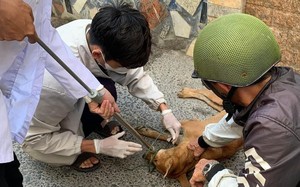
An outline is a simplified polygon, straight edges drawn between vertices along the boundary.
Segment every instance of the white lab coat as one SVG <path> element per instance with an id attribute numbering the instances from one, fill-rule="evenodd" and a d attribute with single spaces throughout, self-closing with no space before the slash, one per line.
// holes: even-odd
<path id="1" fill-rule="evenodd" d="M 23 141 L 28 129 L 32 117 L 38 102 L 43 79 L 44 67 L 71 93 L 69 94 L 76 98 L 80 98 L 86 95 L 87 91 L 81 86 L 50 56 L 37 44 L 29 44 L 26 38 L 23 42 L 11 41 L 0 41 L 0 54 L 1 58 L 0 63 L 0 112 L 1 126 L 0 137 L 1 141 L 0 148 L 0 163 L 6 163 L 13 160 L 12 139 L 20 143 Z M 38 35 L 74 72 L 86 82 L 91 89 L 96 89 L 100 84 L 97 80 L 73 54 L 69 48 L 63 43 L 55 29 L 51 25 L 51 6 L 52 1 L 40 0 L 25 0 L 32 8 L 34 17 L 34 21 Z"/>
<path id="2" fill-rule="evenodd" d="M 82 127 L 80 120 L 84 106 L 84 99 L 75 99 L 69 95 L 49 73 L 45 72 L 43 87 L 41 98 L 23 145 L 23 149 L 34 158 L 43 162 L 56 165 L 68 165 L 72 164 L 81 152 L 80 148 L 83 137 Z M 165 102 L 164 96 L 158 89 L 149 75 L 145 72 L 142 67 L 134 69 L 125 69 L 125 68 L 110 70 L 107 71 L 108 75 L 101 70 L 93 58 L 87 44 L 86 38 L 86 34 L 92 20 L 84 19 L 73 21 L 56 29 L 64 41 L 72 50 L 72 51 L 93 74 L 98 77 L 110 78 L 114 81 L 124 86 L 127 86 L 130 93 L 135 96 L 145 101 L 152 109 L 156 110 L 161 103 Z M 99 124 L 89 124 L 92 125 L 101 125 Z"/>

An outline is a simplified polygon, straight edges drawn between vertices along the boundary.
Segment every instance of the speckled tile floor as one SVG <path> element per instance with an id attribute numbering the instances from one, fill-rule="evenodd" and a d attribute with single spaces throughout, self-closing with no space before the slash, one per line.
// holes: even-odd
<path id="1" fill-rule="evenodd" d="M 146 162 L 141 156 L 147 151 L 146 148 L 141 152 L 125 159 L 118 159 L 100 155 L 101 163 L 101 167 L 97 170 L 91 173 L 82 173 L 75 171 L 68 167 L 56 167 L 45 164 L 32 159 L 25 153 L 22 150 L 18 144 L 14 144 L 15 151 L 21 164 L 20 169 L 24 177 L 24 186 L 27 187 L 123 187 L 137 187 L 141 186 L 146 187 L 176 187 L 180 186 L 176 179 L 164 179 L 162 175 L 156 171 L 151 172 Z M 164 94 L 170 107 L 171 107 L 176 117 L 180 120 L 196 118 L 203 119 L 217 113 L 203 102 L 193 99 L 181 99 L 177 97 L 177 94 L 183 87 L 202 88 L 201 81 L 190 77 L 193 70 L 193 65 L 192 58 L 187 56 L 183 52 L 169 50 L 153 49 L 153 53 L 148 65 L 144 68 L 152 77 L 155 83 Z M 151 126 L 159 130 L 163 130 L 160 120 L 159 113 L 148 108 L 146 104 L 140 100 L 129 95 L 126 88 L 118 86 L 118 103 L 121 109 L 122 116 L 131 124 L 135 127 L 141 125 Z M 236 172 L 241 168 L 243 157 L 243 153 L 239 152 L 229 160 L 224 161 L 225 165 Z M 162 148 L 171 147 L 172 145 L 162 142 L 145 138 L 157 148 Z M 138 141 L 128 132 L 123 139 L 127 140 Z"/>

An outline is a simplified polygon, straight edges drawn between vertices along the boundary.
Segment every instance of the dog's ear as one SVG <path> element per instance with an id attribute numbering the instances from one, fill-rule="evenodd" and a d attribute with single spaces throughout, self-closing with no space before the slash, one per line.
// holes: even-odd
<path id="1" fill-rule="evenodd" d="M 164 175 L 164 178 L 171 172 L 173 163 L 173 159 L 169 158 L 167 161 L 166 163 L 165 161 L 166 171 Z"/>

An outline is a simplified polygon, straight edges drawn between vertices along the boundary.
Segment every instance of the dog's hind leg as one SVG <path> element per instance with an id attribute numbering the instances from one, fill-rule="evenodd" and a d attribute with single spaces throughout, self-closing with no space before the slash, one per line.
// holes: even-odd
<path id="1" fill-rule="evenodd" d="M 142 135 L 147 137 L 160 140 L 169 142 L 169 141 L 171 137 L 169 134 L 167 134 L 159 132 L 156 130 L 142 126 L 134 128 Z"/>
<path id="2" fill-rule="evenodd" d="M 213 108 L 218 111 L 222 111 L 223 109 L 222 104 L 222 100 L 217 96 L 210 90 L 206 89 L 196 89 L 188 88 L 184 88 L 177 94 L 179 98 L 195 98 L 205 102 L 206 103 Z"/>

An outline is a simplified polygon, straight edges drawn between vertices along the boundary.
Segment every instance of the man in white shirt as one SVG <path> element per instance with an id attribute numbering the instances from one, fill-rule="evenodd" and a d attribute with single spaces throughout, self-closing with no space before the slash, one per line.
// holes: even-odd
<path id="1" fill-rule="evenodd" d="M 151 36 L 147 21 L 143 15 L 138 11 L 126 5 L 115 7 L 108 6 L 101 8 L 92 20 L 84 19 L 74 21 L 62 26 L 57 29 L 64 41 L 71 48 L 73 52 L 104 86 L 117 100 L 117 94 L 115 86 L 115 82 L 127 87 L 129 92 L 134 96 L 141 99 L 151 108 L 162 113 L 164 126 L 171 133 L 174 144 L 178 137 L 181 125 L 167 106 L 163 95 L 158 89 L 149 75 L 144 71 L 142 66 L 148 62 L 151 49 Z M 95 154 L 104 154 L 115 157 L 124 158 L 136 152 L 141 150 L 140 145 L 132 142 L 128 142 L 117 139 L 123 136 L 124 132 L 113 135 L 103 139 L 88 140 L 84 138 L 91 132 L 94 131 L 93 127 L 104 127 L 110 123 L 100 117 L 91 114 L 85 106 L 84 99 L 77 99 L 69 96 L 51 75 L 46 72 L 42 95 L 25 141 L 22 148 L 35 159 L 51 164 L 60 165 L 72 165 L 75 170 L 82 171 L 92 171 L 99 166 L 98 161 Z M 85 102 L 90 102 L 87 98 Z"/>
<path id="2" fill-rule="evenodd" d="M 91 89 L 95 89 L 104 90 L 103 86 L 98 81 L 90 72 L 74 55 L 70 50 L 68 46 L 65 45 L 56 31 L 51 25 L 50 21 L 51 13 L 51 1 L 25 0 L 27 1 L 16 0 L 12 1 L 8 0 L 0 0 L 0 54 L 1 58 L 0 67 L 0 112 L 1 126 L 0 137 L 1 141 L 0 148 L 0 187 L 13 186 L 22 186 L 22 175 L 19 170 L 19 163 L 13 152 L 12 140 L 22 143 L 29 127 L 30 122 L 38 102 L 42 84 L 44 71 L 45 68 L 61 83 L 68 92 L 71 97 L 79 99 L 88 94 L 86 90 L 79 84 L 49 55 L 36 43 L 37 35 L 53 50 Z M 98 113 L 108 119 L 114 112 L 119 110 L 113 98 L 108 91 L 101 96 L 106 100 L 110 100 L 109 104 L 104 105 L 100 107 L 98 103 L 92 102 L 89 105 L 91 110 Z"/>

